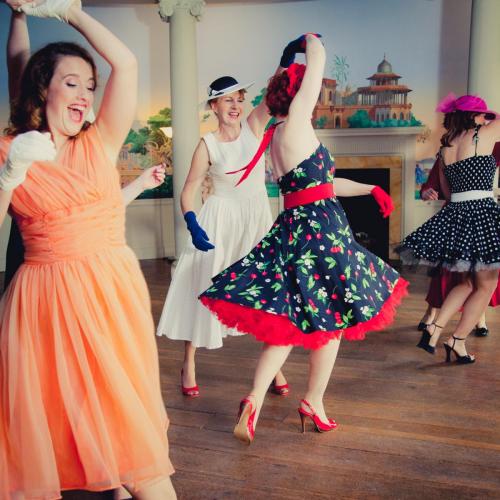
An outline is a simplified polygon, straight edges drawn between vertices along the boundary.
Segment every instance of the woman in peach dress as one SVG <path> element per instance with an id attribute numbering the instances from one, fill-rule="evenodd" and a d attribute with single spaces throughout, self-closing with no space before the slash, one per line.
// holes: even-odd
<path id="1" fill-rule="evenodd" d="M 112 67 L 95 124 L 89 126 L 85 119 L 93 103 L 96 80 L 96 68 L 89 53 L 73 43 L 50 44 L 33 55 L 24 71 L 19 99 L 12 109 L 8 135 L 0 139 L 0 224 L 8 208 L 19 226 L 26 250 L 25 260 L 0 302 L 0 498 L 59 499 L 61 490 L 80 489 L 99 491 L 125 486 L 135 498 L 146 500 L 176 498 L 170 479 L 173 469 L 168 456 L 167 418 L 160 391 L 158 360 L 148 292 L 135 255 L 126 245 L 124 233 L 124 208 L 115 161 L 134 116 L 138 66 L 132 53 L 104 27 L 81 10 L 78 2 L 47 1 L 35 7 L 32 3 L 19 2 L 30 14 L 63 18 L 76 28 Z"/>

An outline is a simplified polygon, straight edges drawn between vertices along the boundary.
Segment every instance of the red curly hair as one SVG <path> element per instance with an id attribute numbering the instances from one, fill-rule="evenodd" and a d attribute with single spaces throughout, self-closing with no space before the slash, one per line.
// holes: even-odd
<path id="1" fill-rule="evenodd" d="M 272 116 L 287 116 L 291 102 L 298 91 L 301 85 L 304 76 L 305 66 L 297 64 L 293 64 L 288 70 L 273 76 L 269 82 L 266 93 L 266 104 Z M 292 71 L 292 84 L 290 89 L 290 71 Z"/>

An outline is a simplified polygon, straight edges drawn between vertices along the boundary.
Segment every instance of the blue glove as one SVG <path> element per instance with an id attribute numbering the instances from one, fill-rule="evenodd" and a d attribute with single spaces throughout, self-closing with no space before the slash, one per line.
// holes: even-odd
<path id="1" fill-rule="evenodd" d="M 187 227 L 191 234 L 192 240 L 193 245 L 199 250 L 206 252 L 209 250 L 216 248 L 210 242 L 208 237 L 205 231 L 201 228 L 196 219 L 196 215 L 193 211 L 189 211 L 184 214 L 184 218 L 187 224 Z"/>
<path id="2" fill-rule="evenodd" d="M 306 46 L 306 42 L 305 38 L 307 34 L 304 34 L 292 41 L 286 46 L 283 52 L 280 62 L 280 67 L 287 68 L 293 63 L 295 59 L 295 55 L 298 53 L 305 53 Z M 321 35 L 316 33 L 315 36 L 321 39 Z"/>

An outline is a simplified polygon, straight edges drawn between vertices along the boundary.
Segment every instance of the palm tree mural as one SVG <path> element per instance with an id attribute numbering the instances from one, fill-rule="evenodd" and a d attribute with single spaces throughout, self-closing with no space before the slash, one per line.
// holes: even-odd
<path id="1" fill-rule="evenodd" d="M 345 56 L 334 55 L 332 70 L 332 74 L 333 78 L 337 81 L 340 87 L 344 86 L 347 82 L 349 77 L 349 69 L 350 67 Z"/>

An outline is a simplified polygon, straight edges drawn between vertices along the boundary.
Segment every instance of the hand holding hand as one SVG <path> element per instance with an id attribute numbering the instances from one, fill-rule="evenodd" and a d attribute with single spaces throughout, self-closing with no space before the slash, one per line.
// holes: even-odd
<path id="1" fill-rule="evenodd" d="M 159 186 L 164 182 L 165 178 L 166 165 L 163 162 L 162 164 L 151 167 L 147 169 L 141 174 L 141 178 L 143 190 L 153 189 Z"/>
<path id="2" fill-rule="evenodd" d="M 55 146 L 50 137 L 49 133 L 41 133 L 37 131 L 31 131 L 19 135 L 12 141 L 5 165 L 0 171 L 0 189 L 7 191 L 12 190 L 24 182 L 28 170 L 34 161 L 53 161 L 57 153 Z"/>
<path id="3" fill-rule="evenodd" d="M 383 189 L 376 185 L 371 191 L 372 196 L 374 197 L 380 208 L 380 211 L 383 217 L 386 218 L 389 216 L 394 209 L 394 205 L 392 199 L 389 194 L 384 191 Z"/>
<path id="4" fill-rule="evenodd" d="M 199 225 L 196 219 L 196 216 L 194 212 L 190 211 L 184 214 L 184 218 L 187 224 L 187 227 L 191 234 L 193 244 L 197 249 L 205 252 L 215 248 L 210 242 L 208 237 L 206 233 Z"/>
<path id="5" fill-rule="evenodd" d="M 439 199 L 439 195 L 438 192 L 431 188 L 424 190 L 421 195 L 422 199 L 426 201 L 433 200 L 437 200 Z"/>
<path id="6" fill-rule="evenodd" d="M 73 8 L 81 9 L 81 0 L 35 0 L 37 1 L 25 2 L 16 9 L 32 16 L 44 18 L 55 18 L 65 22 L 68 22 L 69 11 Z"/>
<path id="7" fill-rule="evenodd" d="M 322 38 L 320 34 L 307 33 L 300 36 L 296 39 L 290 42 L 285 48 L 282 55 L 280 62 L 280 67 L 287 68 L 294 62 L 296 53 L 305 53 L 306 45 L 306 38 L 308 35 L 312 35 L 318 38 Z"/>

